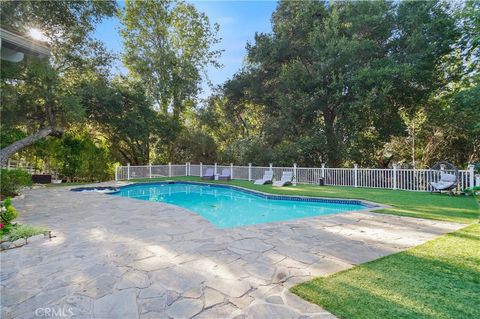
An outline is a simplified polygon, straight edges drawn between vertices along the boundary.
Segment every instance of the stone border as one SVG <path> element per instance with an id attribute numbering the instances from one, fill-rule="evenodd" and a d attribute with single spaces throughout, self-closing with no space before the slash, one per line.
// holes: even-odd
<path id="1" fill-rule="evenodd" d="M 51 240 L 53 236 L 51 235 L 51 231 L 45 231 L 45 232 L 26 238 L 20 238 L 12 242 L 7 240 L 0 243 L 0 251 L 2 251 L 21 247 L 26 245 L 30 243 L 38 242 L 43 239 L 46 240 Z"/>

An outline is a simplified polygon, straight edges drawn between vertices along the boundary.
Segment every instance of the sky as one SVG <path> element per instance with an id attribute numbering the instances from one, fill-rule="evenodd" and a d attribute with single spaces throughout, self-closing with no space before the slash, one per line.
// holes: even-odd
<path id="1" fill-rule="evenodd" d="M 207 71 L 209 78 L 214 85 L 218 85 L 223 83 L 239 70 L 241 69 L 246 53 L 245 47 L 248 42 L 253 43 L 255 32 L 262 32 L 266 33 L 271 31 L 271 16 L 277 5 L 276 1 L 215 1 L 211 0 L 195 1 L 188 1 L 194 4 L 198 10 L 205 13 L 209 18 L 212 24 L 216 22 L 220 25 L 219 36 L 222 40 L 215 49 L 223 49 L 224 51 L 219 61 L 223 66 L 220 70 L 210 66 Z M 118 32 L 120 24 L 117 18 L 110 18 L 97 26 L 95 33 L 95 37 L 103 41 L 107 48 L 117 53 L 122 52 L 122 39 Z M 126 73 L 123 67 L 119 61 L 114 68 L 113 72 L 118 73 Z M 208 96 L 211 92 L 205 82 L 202 86 L 204 91 L 201 96 L 204 97 Z M 119 5 L 123 7 L 123 2 L 119 0 Z"/>

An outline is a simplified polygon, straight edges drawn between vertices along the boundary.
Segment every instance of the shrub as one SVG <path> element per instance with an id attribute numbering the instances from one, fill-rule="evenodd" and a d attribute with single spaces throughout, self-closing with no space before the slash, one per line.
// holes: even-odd
<path id="1" fill-rule="evenodd" d="M 13 196 L 17 195 L 19 191 L 22 187 L 31 186 L 32 184 L 32 179 L 29 173 L 22 170 L 12 169 L 14 170 L 1 169 L 0 174 L 0 194 L 5 197 L 6 196 Z"/>
<path id="2" fill-rule="evenodd" d="M 26 239 L 33 236 L 44 233 L 47 230 L 45 229 L 46 228 L 27 225 L 18 225 L 16 226 L 11 228 L 10 232 L 9 233 L 9 241 L 14 241 L 19 239 L 22 238 Z"/>
<path id="3" fill-rule="evenodd" d="M 19 214 L 18 213 L 17 211 L 11 203 L 11 199 L 7 198 L 1 205 L 0 212 L 1 223 L 5 225 L 10 225 L 13 220 L 17 218 Z"/>

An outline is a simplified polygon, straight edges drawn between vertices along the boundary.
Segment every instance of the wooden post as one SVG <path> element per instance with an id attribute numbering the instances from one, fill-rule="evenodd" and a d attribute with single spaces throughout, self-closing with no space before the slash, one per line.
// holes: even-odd
<path id="1" fill-rule="evenodd" d="M 233 179 L 233 163 L 230 163 L 230 179 Z"/>
<path id="2" fill-rule="evenodd" d="M 214 175 L 217 175 L 217 163 L 214 163 Z"/>
<path id="3" fill-rule="evenodd" d="M 168 165 L 168 174 L 170 178 L 172 176 L 171 167 L 172 169 L 171 165 L 171 162 L 169 162 Z"/>
<path id="4" fill-rule="evenodd" d="M 252 163 L 249 163 L 248 166 L 248 180 L 250 181 L 253 179 L 251 178 L 252 174 L 251 173 Z"/>
<path id="5" fill-rule="evenodd" d="M 127 180 L 130 180 L 130 163 L 127 163 Z"/>
<path id="6" fill-rule="evenodd" d="M 149 177 L 151 180 L 152 176 L 152 166 L 150 162 L 149 164 Z"/>
<path id="7" fill-rule="evenodd" d="M 199 174 L 200 178 L 203 177 L 203 166 L 202 162 L 199 163 L 200 173 Z"/>

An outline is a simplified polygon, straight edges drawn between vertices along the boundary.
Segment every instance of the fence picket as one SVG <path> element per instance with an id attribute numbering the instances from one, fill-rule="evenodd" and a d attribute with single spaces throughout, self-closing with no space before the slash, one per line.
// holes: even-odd
<path id="1" fill-rule="evenodd" d="M 213 165 L 208 165 L 187 163 L 183 164 L 132 166 L 117 166 L 116 171 L 116 179 L 121 180 L 152 177 L 185 176 L 186 172 L 191 176 L 201 177 L 207 169 L 215 169 L 218 173 L 227 168 L 235 179 L 244 180 L 253 180 L 262 178 L 265 171 L 272 170 L 276 180 L 280 179 L 284 172 L 295 172 L 296 184 L 313 184 L 318 185 L 323 177 L 325 185 L 391 189 L 415 191 L 431 191 L 430 183 L 439 179 L 440 175 L 439 171 L 426 169 L 408 169 L 396 167 L 387 169 L 376 169 L 355 167 L 351 168 L 330 168 L 323 165 L 319 168 L 314 168 L 292 166 L 288 167 L 259 166 Z M 468 170 L 458 170 L 458 191 L 470 187 L 475 183 L 473 171 L 470 167 Z"/>

